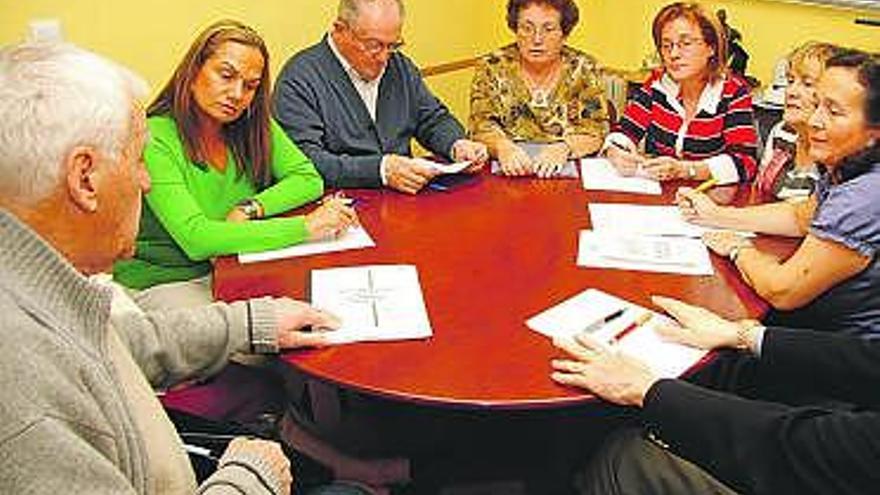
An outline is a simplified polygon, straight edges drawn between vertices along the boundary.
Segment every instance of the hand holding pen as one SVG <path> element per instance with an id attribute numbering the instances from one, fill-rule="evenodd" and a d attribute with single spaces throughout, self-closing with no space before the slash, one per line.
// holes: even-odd
<path id="1" fill-rule="evenodd" d="M 305 225 L 309 235 L 309 240 L 323 240 L 337 237 L 359 222 L 354 206 L 355 199 L 346 197 L 341 193 L 335 193 L 322 199 L 318 208 L 305 216 Z"/>
<path id="2" fill-rule="evenodd" d="M 626 176 L 632 176 L 641 175 L 643 166 L 646 159 L 636 151 L 629 149 L 617 142 L 612 140 L 611 145 L 607 149 L 605 154 L 608 159 L 621 175 Z"/>
<path id="3" fill-rule="evenodd" d="M 716 179 L 710 179 L 705 181 L 695 188 L 682 187 L 676 193 L 676 201 L 682 216 L 686 221 L 700 225 L 717 226 L 721 215 L 722 207 L 717 204 L 704 192 L 717 184 Z"/>

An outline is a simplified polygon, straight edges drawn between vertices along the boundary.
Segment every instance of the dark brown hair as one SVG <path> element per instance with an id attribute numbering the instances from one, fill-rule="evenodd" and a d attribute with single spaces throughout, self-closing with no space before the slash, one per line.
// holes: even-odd
<path id="1" fill-rule="evenodd" d="M 235 159 L 238 173 L 247 174 L 258 189 L 268 186 L 271 182 L 271 155 L 269 91 L 270 80 L 269 67 L 269 55 L 264 40 L 251 28 L 235 20 L 222 20 L 211 25 L 197 37 L 180 63 L 171 78 L 147 110 L 148 116 L 165 115 L 172 117 L 175 121 L 188 158 L 195 163 L 205 159 L 203 147 L 196 134 L 198 113 L 197 104 L 193 97 L 191 87 L 203 65 L 223 43 L 232 42 L 256 48 L 260 51 L 264 63 L 260 81 L 253 100 L 244 114 L 236 120 L 223 126 L 223 136 Z"/>
<path id="2" fill-rule="evenodd" d="M 826 68 L 845 68 L 855 71 L 859 82 L 865 91 L 865 114 L 868 125 L 875 128 L 880 127 L 880 59 L 877 55 L 854 49 L 844 49 L 826 61 Z"/>
<path id="3" fill-rule="evenodd" d="M 577 24 L 579 19 L 579 9 L 573 0 L 508 0 L 507 7 L 507 25 L 512 31 L 516 32 L 519 19 L 519 15 L 521 11 L 530 5 L 535 4 L 548 6 L 560 13 L 561 19 L 561 27 L 563 34 L 566 38 Z"/>
<path id="4" fill-rule="evenodd" d="M 694 22 L 700 29 L 704 42 L 714 49 L 715 54 L 709 59 L 709 72 L 711 80 L 716 80 L 722 77 L 726 71 L 728 55 L 728 42 L 726 33 L 716 15 L 705 9 L 699 4 L 691 2 L 677 2 L 668 5 L 661 9 L 654 19 L 652 27 L 652 34 L 656 50 L 661 56 L 662 32 L 666 25 L 678 18 L 683 18 Z"/>

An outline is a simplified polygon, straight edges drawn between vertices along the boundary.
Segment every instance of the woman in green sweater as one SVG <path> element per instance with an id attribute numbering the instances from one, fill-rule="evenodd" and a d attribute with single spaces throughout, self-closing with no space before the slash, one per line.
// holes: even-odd
<path id="1" fill-rule="evenodd" d="M 141 292 L 137 301 L 143 305 L 194 305 L 211 301 L 209 277 L 211 257 L 280 248 L 301 242 L 336 236 L 357 221 L 355 212 L 342 197 L 328 197 L 319 208 L 306 215 L 269 218 L 315 200 L 323 194 L 323 180 L 307 157 L 295 146 L 269 115 L 269 53 L 262 38 L 252 29 L 235 21 L 221 21 L 209 27 L 197 38 L 163 90 L 147 111 L 150 141 L 143 155 L 153 186 L 146 198 L 134 259 L 116 264 L 113 274 L 118 282 Z"/>

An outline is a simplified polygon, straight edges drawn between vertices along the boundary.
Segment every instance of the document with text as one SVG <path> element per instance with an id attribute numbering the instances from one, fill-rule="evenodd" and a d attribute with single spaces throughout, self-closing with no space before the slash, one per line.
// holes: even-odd
<path id="1" fill-rule="evenodd" d="M 416 267 L 412 265 L 368 265 L 314 270 L 311 273 L 311 301 L 314 306 L 330 312 L 342 320 L 342 328 L 328 333 L 332 343 L 347 343 L 363 341 L 385 341 L 430 338 L 432 332 L 419 281 Z"/>
<path id="2" fill-rule="evenodd" d="M 353 226 L 340 236 L 336 238 L 326 240 L 307 242 L 280 249 L 253 253 L 243 253 L 238 255 L 239 262 L 244 264 L 265 261 L 333 252 L 371 247 L 376 247 L 374 242 L 367 231 L 362 226 Z"/>
<path id="3" fill-rule="evenodd" d="M 577 265 L 587 267 L 610 268 L 667 273 L 677 273 L 689 275 L 710 275 L 714 273 L 708 250 L 700 239 L 680 237 L 646 236 L 610 231 L 598 231 L 582 230 L 579 236 Z"/>
<path id="4" fill-rule="evenodd" d="M 571 337 L 586 331 L 597 339 L 615 347 L 622 352 L 633 356 L 645 362 L 657 376 L 667 378 L 678 377 L 695 365 L 706 355 L 708 351 L 665 341 L 653 330 L 659 325 L 677 325 L 670 318 L 597 289 L 588 289 L 526 320 L 526 325 L 531 329 L 548 337 Z"/>
<path id="5" fill-rule="evenodd" d="M 706 232 L 723 230 L 705 227 L 687 222 L 682 216 L 677 206 L 597 203 L 590 203 L 588 207 L 590 214 L 593 231 L 613 231 L 644 235 L 665 236 L 673 236 L 699 238 Z M 754 237 L 754 232 L 736 231 L 740 235 Z"/>
<path id="6" fill-rule="evenodd" d="M 581 163 L 581 176 L 584 189 L 589 190 L 603 190 L 656 195 L 660 195 L 662 191 L 659 181 L 650 178 L 635 176 L 627 177 L 620 174 L 609 160 L 605 158 L 582 158 Z"/>

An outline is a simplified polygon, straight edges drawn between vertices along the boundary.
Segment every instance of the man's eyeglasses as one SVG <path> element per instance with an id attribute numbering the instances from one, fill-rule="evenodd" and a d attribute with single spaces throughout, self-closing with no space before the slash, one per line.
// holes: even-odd
<path id="1" fill-rule="evenodd" d="M 367 53 L 374 56 L 386 51 L 390 54 L 398 51 L 405 46 L 405 42 L 402 40 L 386 43 L 373 38 L 365 38 L 358 35 L 353 27 L 349 26 L 349 30 L 353 36 Z"/>
<path id="2" fill-rule="evenodd" d="M 661 52 L 665 54 L 669 54 L 676 48 L 683 52 L 689 52 L 699 44 L 704 42 L 704 40 L 700 38 L 684 37 L 676 41 L 665 40 L 661 42 L 660 47 Z"/>
<path id="3" fill-rule="evenodd" d="M 557 24 L 545 24 L 541 26 L 537 26 L 529 22 L 517 24 L 517 34 L 525 38 L 534 38 L 540 35 L 543 37 L 550 37 L 558 35 L 562 32 L 561 27 Z"/>

